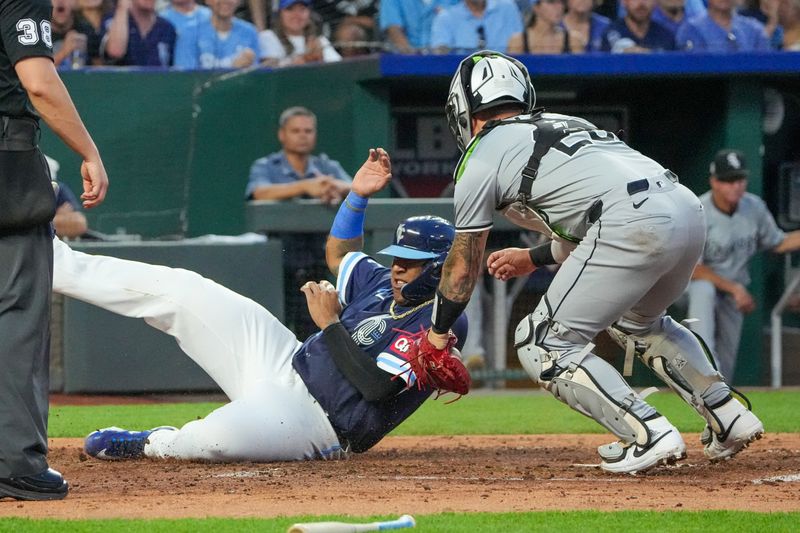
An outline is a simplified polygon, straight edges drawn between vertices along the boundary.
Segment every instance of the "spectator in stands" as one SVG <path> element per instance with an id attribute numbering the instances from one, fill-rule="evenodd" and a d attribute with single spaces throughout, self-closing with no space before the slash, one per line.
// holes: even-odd
<path id="1" fill-rule="evenodd" d="M 211 10 L 211 18 L 198 23 L 197 32 L 196 54 L 198 67 L 202 69 L 231 68 L 244 68 L 257 64 L 259 60 L 259 50 L 258 33 L 254 25 L 234 16 L 235 10 L 241 0 L 208 0 L 207 4 Z"/>
<path id="2" fill-rule="evenodd" d="M 376 31 L 376 17 L 378 13 L 379 0 L 313 0 L 312 9 L 321 18 L 321 34 L 328 36 L 334 36 L 334 44 L 336 40 L 337 29 L 342 25 L 354 25 L 360 27 L 365 33 L 364 38 L 359 41 L 373 41 L 378 38 Z M 349 30 L 353 34 L 356 30 Z"/>
<path id="3" fill-rule="evenodd" d="M 197 4 L 195 0 L 171 0 L 170 5 L 160 12 L 161 16 L 170 22 L 176 30 L 176 39 L 174 63 L 175 67 L 190 69 L 198 68 L 199 55 L 197 50 L 198 42 L 198 29 L 201 22 L 208 21 L 211 17 L 211 10 L 206 6 Z"/>
<path id="4" fill-rule="evenodd" d="M 582 53 L 586 47 L 587 43 L 579 34 L 572 34 L 563 26 L 564 12 L 564 0 L 534 0 L 534 4 L 528 16 L 528 21 L 522 32 L 513 34 L 509 40 L 507 51 L 511 54 L 545 54 Z"/>
<path id="5" fill-rule="evenodd" d="M 753 18 L 761 23 L 764 27 L 767 38 L 771 48 L 777 50 L 781 49 L 783 44 L 783 29 L 779 23 L 778 13 L 780 0 L 746 0 L 744 8 L 739 10 L 740 15 Z"/>
<path id="6" fill-rule="evenodd" d="M 263 31 L 269 27 L 269 20 L 273 4 L 271 0 L 248 0 L 244 5 L 243 9 L 237 9 L 236 16 L 252 23 L 256 28 L 258 32 Z"/>
<path id="7" fill-rule="evenodd" d="M 56 212 L 53 220 L 53 224 L 56 234 L 62 238 L 76 238 L 85 234 L 88 229 L 88 224 L 85 216 L 81 211 L 81 205 L 78 201 L 75 195 L 67 185 L 58 179 L 58 173 L 60 166 L 58 162 L 48 156 L 45 156 L 47 162 L 50 169 L 51 178 L 56 184 Z"/>
<path id="8" fill-rule="evenodd" d="M 754 194 L 746 193 L 748 170 L 743 154 L 736 150 L 721 150 L 716 155 L 710 167 L 710 190 L 700 197 L 706 214 L 707 236 L 703 255 L 693 274 L 689 289 L 689 317 L 699 319 L 690 327 L 703 338 L 717 362 L 717 367 L 729 383 L 733 381 L 743 319 L 743 315 L 754 310 L 757 305 L 747 289 L 750 279 L 748 270 L 750 261 L 757 252 L 769 250 L 776 253 L 785 253 L 800 249 L 800 231 L 785 233 L 779 228 L 763 200 Z"/>
<path id="9" fill-rule="evenodd" d="M 113 13 L 113 9 L 111 6 L 111 0 L 78 0 L 77 5 L 77 11 L 83 19 L 91 25 L 98 37 L 99 43 L 99 37 L 103 31 L 103 21 Z"/>
<path id="10" fill-rule="evenodd" d="M 107 21 L 101 47 L 104 51 L 104 55 L 112 62 L 119 65 L 144 66 L 158 66 L 167 67 L 173 64 L 176 35 L 174 27 L 166 20 L 157 15 L 155 9 L 155 0 L 118 0 L 113 17 Z"/>
<path id="11" fill-rule="evenodd" d="M 689 19 L 679 28 L 676 39 L 678 48 L 684 50 L 710 52 L 765 51 L 770 49 L 763 25 L 754 19 L 738 15 L 735 11 L 735 0 L 708 0 L 707 13 Z"/>
<path id="12" fill-rule="evenodd" d="M 353 23 L 348 22 L 337 25 L 334 34 L 334 39 L 333 44 L 338 53 L 344 58 L 355 57 L 370 54 L 372 50 L 370 44 L 370 38 L 363 26 Z"/>
<path id="13" fill-rule="evenodd" d="M 673 34 L 666 28 L 653 21 L 652 16 L 655 5 L 655 0 L 623 0 L 626 10 L 625 17 L 612 22 L 606 31 L 602 39 L 601 50 L 616 53 L 647 53 L 655 51 L 669 51 L 675 49 L 675 39 Z"/>
<path id="14" fill-rule="evenodd" d="M 78 4 L 77 11 L 82 19 L 92 28 L 92 33 L 88 35 L 88 41 L 89 59 L 92 65 L 100 65 L 104 64 L 104 60 L 100 52 L 101 39 L 104 32 L 104 22 L 112 13 L 111 0 L 78 0 Z"/>
<path id="15" fill-rule="evenodd" d="M 446 8 L 458 3 L 458 0 L 381 0 L 379 11 L 379 20 L 380 30 L 385 33 L 385 37 L 389 45 L 396 53 L 409 54 L 426 51 L 430 46 L 431 27 L 435 16 Z"/>
<path id="16" fill-rule="evenodd" d="M 683 5 L 683 10 L 687 19 L 706 13 L 706 0 L 684 0 Z M 624 6 L 621 2 L 617 4 L 618 12 L 616 18 L 624 18 L 626 11 Z M 740 3 L 744 0 L 736 0 L 736 2 Z"/>
<path id="17" fill-rule="evenodd" d="M 295 65 L 318 62 L 329 62 L 338 61 L 342 58 L 327 38 L 321 35 L 317 26 L 312 17 L 312 11 L 310 7 L 311 0 L 280 0 L 278 16 L 273 25 L 273 29 L 264 31 L 259 34 L 260 49 L 265 65 L 272 66 Z"/>
<path id="18" fill-rule="evenodd" d="M 522 16 L 513 0 L 463 0 L 463 1 L 442 11 L 434 18 L 431 31 L 431 47 L 435 53 L 469 53 L 482 49 L 489 49 L 506 52 L 511 35 L 523 32 Z"/>
<path id="19" fill-rule="evenodd" d="M 246 192 L 246 199 L 286 200 L 296 198 L 315 198 L 325 203 L 339 203 L 349 192 L 351 179 L 338 162 L 328 158 L 325 154 L 313 155 L 317 137 L 317 120 L 315 114 L 303 107 L 290 107 L 282 112 L 279 119 L 278 139 L 283 150 L 256 160 L 252 165 Z M 298 289 L 309 279 L 325 279 L 327 270 L 324 262 L 319 259 L 324 256 L 325 236 L 321 234 L 292 234 L 280 236 L 285 249 L 284 278 L 287 323 L 298 329 L 304 336 L 312 334 L 315 327 L 303 304 L 304 298 Z"/>
<path id="20" fill-rule="evenodd" d="M 780 0 L 779 9 L 779 21 L 784 30 L 783 44 L 782 49 L 788 51 L 800 51 L 800 0 Z"/>
<path id="21" fill-rule="evenodd" d="M 91 63 L 90 57 L 97 58 L 99 51 L 99 42 L 91 25 L 80 17 L 79 13 L 75 11 L 75 0 L 52 0 L 53 7 L 51 23 L 53 50 L 53 60 L 56 67 L 63 69 L 81 68 Z M 94 37 L 91 51 L 89 47 L 90 37 Z"/>
<path id="22" fill-rule="evenodd" d="M 339 203 L 349 191 L 350 177 L 338 162 L 330 159 L 325 154 L 313 155 L 317 138 L 317 119 L 313 112 L 303 107 L 290 107 L 282 112 L 279 119 L 278 139 L 283 150 L 256 160 L 252 165 L 246 193 L 247 199 L 281 200 L 300 197 L 317 198 L 326 203 Z"/>
<path id="23" fill-rule="evenodd" d="M 685 0 L 657 0 L 652 16 L 653 21 L 668 29 L 675 35 L 679 27 L 687 18 L 687 16 Z"/>
<path id="24" fill-rule="evenodd" d="M 594 0 L 566 0 L 567 11 L 562 23 L 572 37 L 573 34 L 581 41 L 586 43 L 585 47 L 585 51 L 590 52 L 600 51 L 603 35 L 610 23 L 609 19 L 593 11 Z"/>

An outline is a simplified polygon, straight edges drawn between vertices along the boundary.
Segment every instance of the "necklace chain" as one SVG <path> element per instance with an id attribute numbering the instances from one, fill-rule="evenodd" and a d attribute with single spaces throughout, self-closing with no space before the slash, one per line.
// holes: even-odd
<path id="1" fill-rule="evenodd" d="M 433 303 L 433 299 L 432 299 L 418 305 L 407 311 L 398 315 L 395 313 L 395 309 L 396 301 L 393 300 L 390 305 L 389 312 L 392 319 L 397 320 L 401 319 L 411 314 L 424 307 Z"/>

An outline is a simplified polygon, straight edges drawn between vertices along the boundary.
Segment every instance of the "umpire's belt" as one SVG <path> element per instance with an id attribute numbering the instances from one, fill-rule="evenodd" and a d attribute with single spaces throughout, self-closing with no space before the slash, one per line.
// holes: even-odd
<path id="1" fill-rule="evenodd" d="M 0 132 L 0 150 L 5 151 L 25 151 L 34 149 L 38 145 L 40 137 L 40 129 L 37 121 L 31 118 L 2 116 L 0 118 L 2 129 Z"/>
<path id="2" fill-rule="evenodd" d="M 651 193 L 662 192 L 666 192 L 674 189 L 678 179 L 677 175 L 669 170 L 667 170 L 663 173 L 654 177 L 638 179 L 627 183 L 627 193 L 631 196 L 641 192 L 649 191 Z"/>

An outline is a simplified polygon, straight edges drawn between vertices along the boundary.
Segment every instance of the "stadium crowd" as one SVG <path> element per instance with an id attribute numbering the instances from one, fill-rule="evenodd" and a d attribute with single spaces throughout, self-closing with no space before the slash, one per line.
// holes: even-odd
<path id="1" fill-rule="evenodd" d="M 242 68 L 262 65 L 275 67 L 340 60 L 381 51 L 405 54 L 468 53 L 485 47 L 516 54 L 551 54 L 595 52 L 644 53 L 678 50 L 721 52 L 785 50 L 800 51 L 800 0 L 203 0 L 53 0 L 53 39 L 56 65 L 63 70 L 97 66 L 151 66 L 190 69 Z"/>

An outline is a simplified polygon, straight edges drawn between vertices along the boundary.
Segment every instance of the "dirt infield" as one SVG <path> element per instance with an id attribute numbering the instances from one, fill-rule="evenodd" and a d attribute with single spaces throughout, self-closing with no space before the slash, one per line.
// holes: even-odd
<path id="1" fill-rule="evenodd" d="M 262 517 L 303 514 L 342 514 L 357 515 L 453 512 L 600 509 L 702 510 L 799 511 L 800 503 L 800 434 L 772 434 L 757 442 L 733 460 L 714 466 L 704 459 L 697 435 L 686 435 L 690 457 L 675 467 L 661 467 L 641 476 L 609 475 L 587 464 L 598 461 L 593 449 L 609 439 L 602 435 L 390 437 L 369 452 L 344 461 L 259 464 L 248 463 L 219 465 L 156 461 L 104 462 L 84 456 L 81 439 L 52 439 L 50 464 L 63 472 L 73 486 L 68 499 L 55 503 L 0 501 L 0 516 L 49 517 L 57 518 Z"/>

